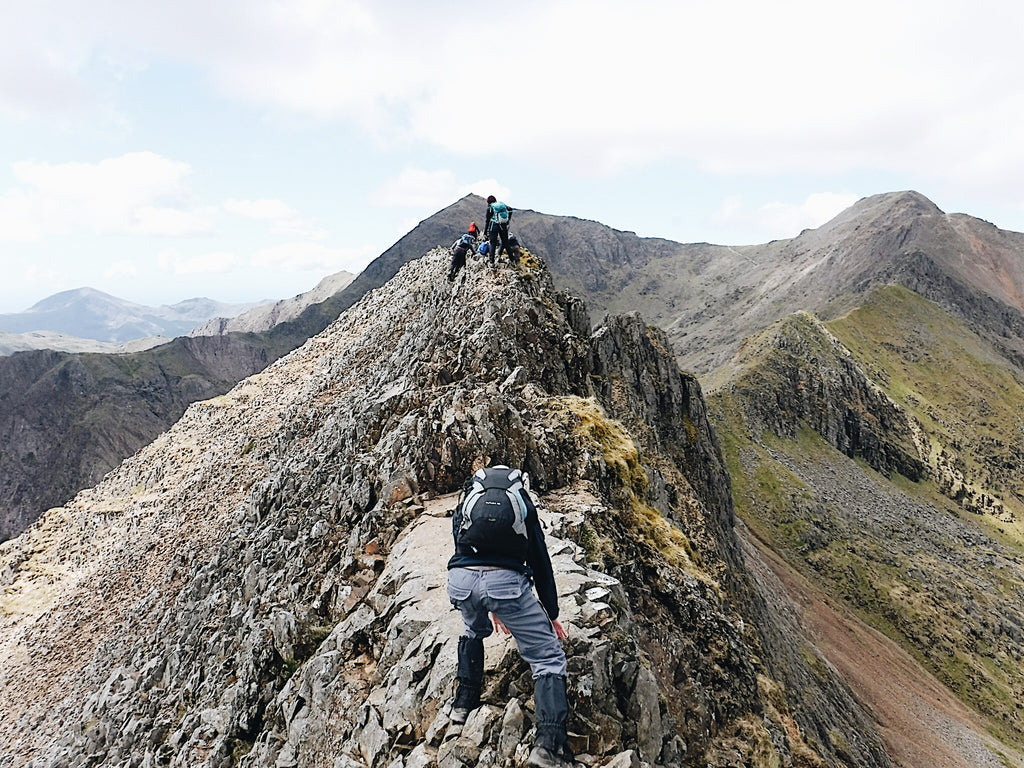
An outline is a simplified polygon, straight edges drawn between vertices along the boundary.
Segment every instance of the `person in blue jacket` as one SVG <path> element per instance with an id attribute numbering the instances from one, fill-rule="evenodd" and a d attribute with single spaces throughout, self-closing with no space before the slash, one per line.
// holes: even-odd
<path id="1" fill-rule="evenodd" d="M 464 497 L 452 516 L 455 551 L 448 564 L 448 597 L 461 614 L 465 626 L 458 645 L 457 688 L 449 719 L 454 723 L 465 723 L 470 711 L 479 706 L 483 682 L 484 660 L 483 640 L 496 629 L 514 635 L 521 656 L 530 665 L 535 683 L 536 741 L 527 763 L 538 768 L 568 768 L 577 764 L 568 744 L 566 720 L 568 715 L 565 654 L 559 642 L 568 636 L 558 618 L 557 592 L 552 566 L 535 506 L 526 487 L 525 477 L 519 470 L 500 465 L 478 470 L 464 485 Z"/>

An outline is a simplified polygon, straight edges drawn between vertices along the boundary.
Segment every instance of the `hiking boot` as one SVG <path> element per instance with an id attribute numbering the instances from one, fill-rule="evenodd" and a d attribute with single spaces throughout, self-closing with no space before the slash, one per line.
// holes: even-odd
<path id="1" fill-rule="evenodd" d="M 481 690 L 483 681 L 484 651 L 482 639 L 463 636 L 458 641 L 457 687 L 449 720 L 454 724 L 464 724 L 470 712 L 479 706 Z"/>
<path id="2" fill-rule="evenodd" d="M 535 746 L 528 757 L 527 765 L 536 768 L 577 768 L 578 764 L 575 760 L 574 756 L 567 750 L 563 750 L 562 753 L 557 753 L 541 746 Z"/>
<path id="3" fill-rule="evenodd" d="M 461 725 L 465 724 L 468 718 L 469 714 L 479 706 L 479 694 L 478 690 L 460 688 L 453 703 L 449 717 L 450 723 Z"/>

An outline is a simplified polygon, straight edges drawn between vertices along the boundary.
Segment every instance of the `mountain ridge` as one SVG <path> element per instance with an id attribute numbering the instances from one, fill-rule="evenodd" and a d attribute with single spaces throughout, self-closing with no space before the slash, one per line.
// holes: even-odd
<path id="1" fill-rule="evenodd" d="M 215 317 L 189 331 L 187 335 L 192 336 L 221 335 L 232 332 L 258 332 L 267 331 L 277 325 L 294 319 L 312 305 L 319 304 L 346 288 L 357 276 L 345 270 L 323 278 L 314 288 L 290 298 L 272 302 L 268 302 L 231 317 Z"/>
<path id="2" fill-rule="evenodd" d="M 533 717 L 520 661 L 506 652 L 491 672 L 491 695 L 509 703 L 504 711 L 489 704 L 477 711 L 482 730 L 451 731 L 442 711 L 454 674 L 452 622 L 429 607 L 431 594 L 409 557 L 438 547 L 402 542 L 424 526 L 450 531 L 429 521 L 434 498 L 453 489 L 477 462 L 499 457 L 529 470 L 553 540 L 575 640 L 569 645 L 574 743 L 602 762 L 629 751 L 651 764 L 725 766 L 756 750 L 810 766 L 845 753 L 864 766 L 891 766 L 867 718 L 831 676 L 801 678 L 850 719 L 828 725 L 817 711 L 798 712 L 824 740 L 813 747 L 803 739 L 787 698 L 762 670 L 739 616 L 767 616 L 738 565 L 727 484 L 697 382 L 676 368 L 661 333 L 628 316 L 592 337 L 583 303 L 554 289 L 542 266 L 527 263 L 448 284 L 447 253 L 441 248 L 412 263 L 295 351 L 216 399 L 193 404 L 174 427 L 65 507 L 52 510 L 24 535 L 0 547 L 5 578 L 2 701 L 19 709 L 0 719 L 5 742 L 34 760 L 155 761 L 178 765 L 334 765 L 341 759 L 375 765 L 476 765 L 485 753 L 514 755 Z M 628 419 L 636 433 L 615 425 L 609 412 Z M 664 461 L 644 463 L 661 445 Z"/>
<path id="3" fill-rule="evenodd" d="M 920 251 L 900 256 L 874 277 L 859 279 L 850 295 L 833 296 L 834 290 L 824 290 L 811 302 L 791 288 L 780 297 L 766 296 L 759 280 L 770 272 L 764 264 L 778 259 L 781 273 L 765 284 L 783 284 L 797 257 L 802 269 L 839 248 L 825 237 L 829 226 L 806 232 L 791 240 L 740 248 L 702 244 L 684 245 L 613 230 L 586 219 L 556 217 L 525 210 L 515 212 L 514 227 L 526 245 L 546 256 L 557 284 L 585 298 L 595 318 L 612 311 L 640 310 L 647 320 L 666 329 L 680 364 L 715 385 L 711 370 L 725 366 L 743 339 L 767 326 L 797 306 L 821 312 L 826 319 L 848 310 L 871 284 L 897 280 L 957 311 L 970 322 L 984 324 L 989 336 L 1019 362 L 1024 360 L 1024 324 L 1017 310 L 945 273 L 941 264 Z M 230 368 L 232 355 L 251 360 L 250 346 L 260 346 L 263 365 L 317 332 L 365 293 L 389 280 L 405 262 L 440 244 L 448 243 L 472 221 L 482 218 L 484 199 L 469 194 L 420 223 L 373 262 L 345 288 L 320 303 L 306 307 L 298 317 L 255 336 L 239 336 L 231 342 L 212 342 L 202 357 L 223 356 Z M 68 497 L 45 489 L 46 476 L 17 461 L 28 451 L 16 447 L 26 441 L 37 447 L 58 443 L 64 433 L 48 429 L 49 418 L 28 425 L 28 435 L 8 429 L 3 436 L 12 449 L 0 458 L 0 474 L 41 489 L 31 495 L 41 502 L 2 511 L 10 522 L 0 525 L 0 539 L 22 529 L 46 505 L 59 503 Z M 0 426 L 25 423 L 4 403 L 24 402 L 24 391 L 40 392 L 40 406 L 62 413 L 62 424 L 81 422 L 86 414 L 73 413 L 32 381 L 17 378 L 34 369 L 34 376 L 53 375 L 66 358 L 41 357 L 31 365 L 11 363 L 11 375 L 0 374 L 0 381 L 10 380 L 11 391 L 0 391 Z M 900 210 L 916 211 L 917 223 L 949 218 L 917 192 L 899 192 L 868 197 L 834 220 L 832 227 L 856 232 L 856 218 L 869 211 L 874 218 Z M 92 451 L 81 460 L 60 460 L 52 467 L 57 476 L 70 478 L 74 490 L 87 478 L 97 478 L 114 466 L 112 457 Z M 1022 235 L 994 232 L 989 224 L 956 215 L 954 220 L 982 230 L 993 249 L 1004 239 L 1007 249 L 988 255 L 997 264 L 1007 261 L 1006 252 L 1023 253 L 1024 248 L 1015 249 Z M 127 451 L 137 450 L 182 413 L 178 408 L 167 410 L 167 420 L 142 429 L 124 403 L 120 416 L 128 421 L 126 432 L 139 434 L 142 442 L 132 442 Z M 152 396 L 148 380 L 129 379 L 116 385 L 134 392 L 134 408 L 144 408 Z M 872 241 L 891 247 L 898 239 L 881 234 Z M 159 367 L 160 352 L 136 358 Z M 189 375 L 209 380 L 209 372 L 199 365 Z M 1015 267 L 1011 263 L 1005 271 L 1016 286 Z M 816 271 L 816 278 L 831 285 L 832 277 Z M 212 377 L 226 382 L 217 394 L 233 381 L 220 375 Z M 817 258 L 807 255 L 820 240 Z M 856 242 L 842 248 L 866 251 Z M 217 393 L 205 388 L 206 397 Z"/>
<path id="4" fill-rule="evenodd" d="M 1013 705 L 1024 686 L 1012 660 L 1021 655 L 1017 596 L 1024 580 L 1020 564 L 1024 550 L 1024 498 L 1019 479 L 1024 457 L 1009 437 L 1019 427 L 1024 381 L 1020 370 L 985 339 L 942 308 L 901 286 L 877 287 L 860 308 L 828 323 L 805 313 L 788 317 L 747 342 L 709 400 L 717 432 L 724 435 L 737 512 L 756 535 L 803 575 L 899 645 L 976 712 L 988 719 L 987 728 L 1011 746 L 1024 742 L 1024 723 Z"/>

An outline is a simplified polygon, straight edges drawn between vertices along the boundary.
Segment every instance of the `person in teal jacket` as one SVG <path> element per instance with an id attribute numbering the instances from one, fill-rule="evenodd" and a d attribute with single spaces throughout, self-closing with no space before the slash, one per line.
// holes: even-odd
<path id="1" fill-rule="evenodd" d="M 489 255 L 492 266 L 496 263 L 498 256 L 501 251 L 507 254 L 510 262 L 514 263 L 518 261 L 518 255 L 509 242 L 509 226 L 512 215 L 512 209 L 503 202 L 497 200 L 492 194 L 487 199 L 488 207 L 486 213 L 484 232 L 489 241 Z M 500 252 L 498 246 L 500 238 L 501 247 Z"/>

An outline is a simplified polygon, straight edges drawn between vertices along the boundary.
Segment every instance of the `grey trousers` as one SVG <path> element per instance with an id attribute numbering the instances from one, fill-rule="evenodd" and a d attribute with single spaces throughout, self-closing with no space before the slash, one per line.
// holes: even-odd
<path id="1" fill-rule="evenodd" d="M 547 614 L 534 593 L 529 578 L 516 571 L 501 569 L 480 571 L 469 568 L 453 568 L 448 571 L 448 595 L 453 605 L 460 610 L 465 626 L 463 636 L 482 639 L 493 633 L 493 627 L 487 613 L 492 612 L 507 628 L 515 638 L 520 655 L 530 665 L 534 679 L 544 675 L 566 676 L 566 658 Z"/>

